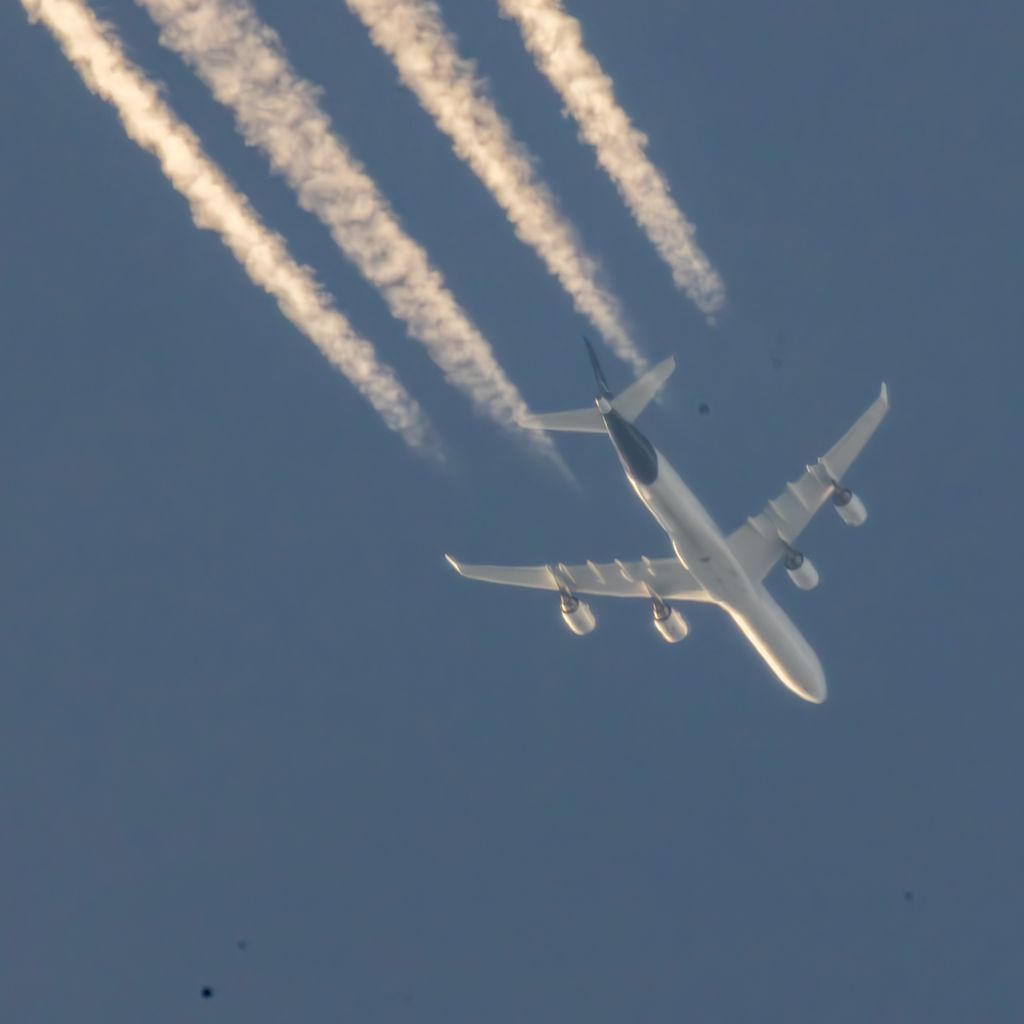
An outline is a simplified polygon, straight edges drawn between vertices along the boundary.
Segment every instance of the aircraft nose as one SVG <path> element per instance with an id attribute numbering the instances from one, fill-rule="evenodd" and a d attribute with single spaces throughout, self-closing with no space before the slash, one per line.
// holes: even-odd
<path id="1" fill-rule="evenodd" d="M 812 655 L 807 664 L 801 676 L 803 696 L 810 702 L 821 705 L 828 697 L 828 689 L 823 669 L 816 657 Z"/>
<path id="2" fill-rule="evenodd" d="M 812 703 L 819 704 L 824 703 L 828 695 L 827 686 L 823 679 L 820 684 L 816 683 L 805 691 L 805 696 L 808 701 Z"/>

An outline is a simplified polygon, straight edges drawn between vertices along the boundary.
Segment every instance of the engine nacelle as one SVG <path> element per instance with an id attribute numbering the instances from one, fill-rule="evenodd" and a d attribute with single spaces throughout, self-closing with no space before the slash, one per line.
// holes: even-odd
<path id="1" fill-rule="evenodd" d="M 676 643 L 682 640 L 688 635 L 689 625 L 680 613 L 661 600 L 654 601 L 653 618 L 655 627 L 664 640 L 669 643 Z"/>
<path id="2" fill-rule="evenodd" d="M 815 588 L 820 580 L 819 574 L 813 563 L 800 552 L 791 549 L 784 557 L 784 565 L 791 580 L 798 588 L 804 591 L 809 591 Z"/>
<path id="3" fill-rule="evenodd" d="M 581 636 L 591 633 L 596 627 L 596 618 L 588 603 L 581 601 L 572 593 L 563 593 L 561 597 L 561 612 L 566 625 L 573 634 Z"/>
<path id="4" fill-rule="evenodd" d="M 862 500 L 848 488 L 838 486 L 833 490 L 832 501 L 836 512 L 847 525 L 855 527 L 862 525 L 867 517 L 867 510 Z"/>

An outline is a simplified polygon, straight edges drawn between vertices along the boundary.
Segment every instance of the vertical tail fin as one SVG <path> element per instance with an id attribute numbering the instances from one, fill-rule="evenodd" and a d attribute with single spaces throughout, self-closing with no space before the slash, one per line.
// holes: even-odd
<path id="1" fill-rule="evenodd" d="M 612 393 L 609 387 L 592 345 L 588 338 L 585 335 L 583 338 L 588 354 L 599 390 L 599 396 L 608 399 L 612 399 Z"/>
<path id="2" fill-rule="evenodd" d="M 528 429 L 605 434 L 606 430 L 602 413 L 610 411 L 612 394 L 591 343 L 585 335 L 583 338 L 598 388 L 596 407 L 524 416 L 517 421 L 520 426 Z"/>

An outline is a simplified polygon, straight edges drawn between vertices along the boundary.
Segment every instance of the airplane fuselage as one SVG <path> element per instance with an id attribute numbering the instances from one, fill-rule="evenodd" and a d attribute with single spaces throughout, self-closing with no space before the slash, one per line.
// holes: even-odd
<path id="1" fill-rule="evenodd" d="M 741 566 L 716 523 L 666 459 L 644 436 L 605 402 L 598 401 L 598 407 L 632 488 L 670 539 L 677 559 L 707 592 L 708 600 L 723 608 L 785 686 L 809 702 L 820 703 L 826 699 L 827 687 L 821 662 L 804 637 L 762 584 L 751 580 Z"/>

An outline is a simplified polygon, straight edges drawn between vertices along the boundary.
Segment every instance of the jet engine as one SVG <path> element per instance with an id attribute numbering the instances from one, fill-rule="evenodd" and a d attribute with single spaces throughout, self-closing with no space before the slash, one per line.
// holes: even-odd
<path id="1" fill-rule="evenodd" d="M 832 493 L 832 501 L 838 515 L 847 525 L 856 527 L 862 525 L 867 517 L 867 510 L 862 500 L 851 490 L 837 485 Z"/>
<path id="2" fill-rule="evenodd" d="M 680 613 L 659 598 L 655 598 L 653 602 L 653 619 L 655 627 L 664 640 L 669 643 L 676 643 L 684 639 L 689 631 L 689 625 Z"/>
<path id="3" fill-rule="evenodd" d="M 561 595 L 561 612 L 566 625 L 573 634 L 581 636 L 591 633 L 596 627 L 596 619 L 588 603 L 580 600 L 576 595 L 568 591 L 563 591 Z"/>
<path id="4" fill-rule="evenodd" d="M 790 549 L 784 557 L 783 563 L 792 582 L 801 590 L 810 591 L 818 585 L 820 578 L 817 570 L 811 561 L 798 551 Z"/>

